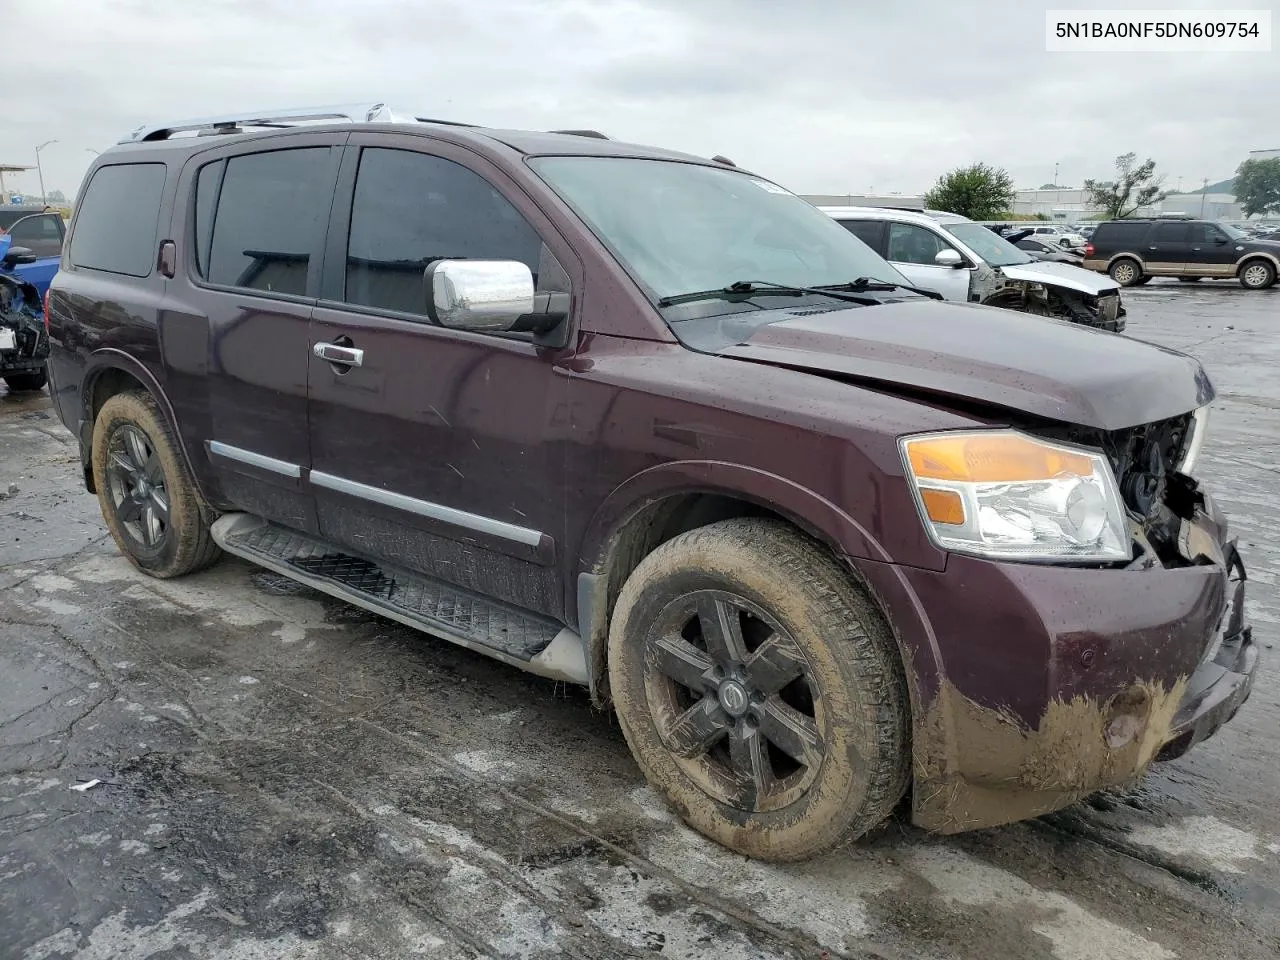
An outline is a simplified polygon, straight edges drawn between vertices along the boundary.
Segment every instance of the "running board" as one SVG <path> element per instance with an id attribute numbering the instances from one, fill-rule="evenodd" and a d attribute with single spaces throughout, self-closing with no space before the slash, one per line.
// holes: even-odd
<path id="1" fill-rule="evenodd" d="M 584 646 L 578 634 L 553 620 L 445 583 L 350 554 L 321 540 L 246 513 L 230 513 L 219 518 L 211 528 L 212 537 L 223 550 L 354 605 L 524 669 L 537 675 L 582 684 L 589 683 Z"/>

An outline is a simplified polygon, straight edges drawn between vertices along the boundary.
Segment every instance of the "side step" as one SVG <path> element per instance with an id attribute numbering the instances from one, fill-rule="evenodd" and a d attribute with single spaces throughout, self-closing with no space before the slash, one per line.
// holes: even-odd
<path id="1" fill-rule="evenodd" d="M 435 635 L 542 676 L 582 684 L 589 683 L 584 646 L 578 634 L 553 620 L 433 579 L 351 555 L 316 538 L 245 513 L 232 513 L 220 517 L 211 528 L 212 537 L 223 550 L 362 608 Z"/>

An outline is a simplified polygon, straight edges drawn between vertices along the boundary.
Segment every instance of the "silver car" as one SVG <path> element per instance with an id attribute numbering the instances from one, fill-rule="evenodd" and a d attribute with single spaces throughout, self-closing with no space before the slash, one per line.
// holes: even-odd
<path id="1" fill-rule="evenodd" d="M 1124 329 L 1124 313 L 1118 285 L 1108 277 L 1068 264 L 1036 260 L 987 227 L 958 215 L 935 211 L 920 212 L 880 208 L 848 207 L 821 207 L 823 211 L 847 228 L 893 265 L 915 285 L 937 291 L 947 300 L 989 304 L 1057 318 L 1116 332 Z"/>

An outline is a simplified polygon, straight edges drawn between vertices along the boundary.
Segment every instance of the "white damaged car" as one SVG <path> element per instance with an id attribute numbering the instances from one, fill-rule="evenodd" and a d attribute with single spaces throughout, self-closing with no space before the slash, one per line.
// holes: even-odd
<path id="1" fill-rule="evenodd" d="M 860 207 L 824 207 L 820 208 L 891 263 L 915 285 L 937 291 L 947 300 L 993 305 L 1056 318 L 1119 333 L 1125 326 L 1119 286 L 1107 276 L 1068 264 L 1036 260 L 983 225 L 952 213 Z"/>

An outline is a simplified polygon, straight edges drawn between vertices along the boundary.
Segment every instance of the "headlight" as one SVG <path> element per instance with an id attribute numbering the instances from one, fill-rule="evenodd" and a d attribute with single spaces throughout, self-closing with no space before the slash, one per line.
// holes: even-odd
<path id="1" fill-rule="evenodd" d="M 1111 561 L 1130 559 L 1131 552 L 1122 503 L 1110 465 L 1100 453 L 1041 440 L 1010 430 L 931 434 L 902 439 L 902 453 L 920 511 L 933 540 L 943 549 L 995 558 L 1031 560 Z"/>
<path id="2" fill-rule="evenodd" d="M 1178 468 L 1179 472 L 1190 475 L 1195 465 L 1202 447 L 1207 432 L 1209 417 L 1209 406 L 1205 405 L 1194 410 L 1189 436 L 1185 443 L 1183 456 Z"/>

